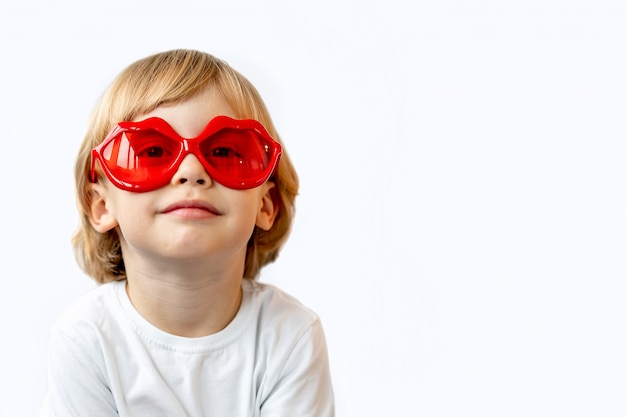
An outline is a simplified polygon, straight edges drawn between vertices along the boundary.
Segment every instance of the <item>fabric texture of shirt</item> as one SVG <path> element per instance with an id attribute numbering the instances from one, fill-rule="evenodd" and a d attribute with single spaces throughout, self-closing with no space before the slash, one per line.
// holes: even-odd
<path id="1" fill-rule="evenodd" d="M 197 338 L 180 337 L 163 332 L 146 321 L 133 307 L 125 290 L 125 280 L 103 284 L 76 302 L 65 311 L 53 326 L 50 337 L 48 394 L 39 417 L 103 416 L 164 417 L 330 417 L 334 416 L 334 402 L 325 336 L 318 316 L 295 299 L 273 286 L 245 279 L 242 284 L 242 301 L 238 313 L 228 326 L 216 334 Z"/>

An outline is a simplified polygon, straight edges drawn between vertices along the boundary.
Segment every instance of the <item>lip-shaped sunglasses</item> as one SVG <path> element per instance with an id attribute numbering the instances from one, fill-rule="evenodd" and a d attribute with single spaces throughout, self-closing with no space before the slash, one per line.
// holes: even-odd
<path id="1" fill-rule="evenodd" d="M 260 122 L 251 119 L 238 120 L 225 116 L 217 116 L 210 121 L 202 132 L 196 138 L 182 138 L 164 119 L 153 117 L 137 122 L 123 121 L 114 126 L 102 143 L 92 150 L 91 167 L 89 178 L 90 182 L 96 182 L 97 178 L 95 162 L 99 161 L 102 170 L 109 180 L 118 188 L 134 192 L 147 192 L 164 186 L 170 182 L 186 155 L 191 154 L 195 155 L 213 180 L 229 188 L 236 189 L 248 189 L 256 187 L 267 181 L 274 172 L 278 164 L 282 150 L 280 144 L 273 139 Z"/>

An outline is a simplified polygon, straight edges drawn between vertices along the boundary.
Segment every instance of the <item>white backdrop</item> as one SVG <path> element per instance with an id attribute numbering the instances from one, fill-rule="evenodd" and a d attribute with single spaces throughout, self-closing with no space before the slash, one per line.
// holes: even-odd
<path id="1" fill-rule="evenodd" d="M 234 1 L 113 0 L 98 2 L 23 0 L 0 12 L 2 149 L 0 153 L 2 250 L 0 416 L 34 416 L 46 390 L 46 338 L 52 321 L 70 301 L 95 286 L 75 265 L 69 240 L 77 222 L 72 183 L 72 162 L 95 100 L 122 67 L 149 54 L 178 47 L 202 49 L 224 59 L 249 78 L 261 92 L 301 176 L 302 187 L 293 234 L 278 263 L 264 270 L 261 280 L 281 286 L 320 314 L 326 328 L 339 416 L 534 416 L 626 416 L 626 139 L 626 3 L 616 0 L 404 1 L 400 0 Z"/>

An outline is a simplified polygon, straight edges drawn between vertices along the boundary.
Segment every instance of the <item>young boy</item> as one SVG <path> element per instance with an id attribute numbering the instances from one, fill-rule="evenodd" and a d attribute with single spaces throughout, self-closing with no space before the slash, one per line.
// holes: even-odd
<path id="1" fill-rule="evenodd" d="M 263 266 L 275 260 L 290 230 L 298 186 L 297 174 L 281 146 L 267 110 L 255 88 L 243 76 L 222 61 L 199 51 L 173 50 L 148 57 L 131 64 L 116 79 L 99 102 L 78 155 L 75 172 L 81 225 L 73 240 L 79 264 L 101 285 L 68 308 L 52 328 L 49 358 L 49 390 L 41 416 L 192 416 L 289 416 L 334 416 L 334 403 L 324 333 L 318 317 L 292 297 L 271 286 L 254 281 Z"/>

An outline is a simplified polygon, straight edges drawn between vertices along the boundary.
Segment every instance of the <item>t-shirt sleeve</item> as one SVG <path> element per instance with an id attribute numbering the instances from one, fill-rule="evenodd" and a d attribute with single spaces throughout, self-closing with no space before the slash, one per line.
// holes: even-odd
<path id="1" fill-rule="evenodd" d="M 101 417 L 109 417 L 118 416 L 114 400 L 106 380 L 101 360 L 89 353 L 91 350 L 85 341 L 54 328 L 49 341 L 48 370 L 48 394 L 38 417 L 82 417 L 86 416 Z"/>
<path id="2" fill-rule="evenodd" d="M 317 320 L 309 327 L 297 341 L 286 360 L 271 391 L 261 406 L 260 417 L 334 417 L 334 398 L 329 367 L 329 362 L 326 341 L 321 323 Z"/>

